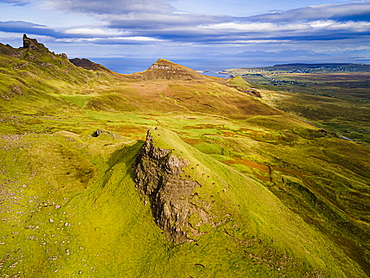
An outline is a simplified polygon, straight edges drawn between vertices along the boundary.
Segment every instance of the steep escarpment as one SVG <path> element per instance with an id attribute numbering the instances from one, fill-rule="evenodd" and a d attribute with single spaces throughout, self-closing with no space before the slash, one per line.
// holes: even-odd
<path id="1" fill-rule="evenodd" d="M 172 151 L 154 146 L 154 140 L 149 129 L 147 134 L 146 141 L 140 150 L 136 162 L 136 184 L 143 194 L 148 196 L 150 200 L 152 211 L 158 226 L 165 232 L 167 236 L 175 242 L 180 242 L 191 241 L 188 235 L 189 227 L 189 216 L 196 211 L 190 204 L 189 199 L 195 187 L 200 185 L 197 182 L 183 178 L 181 175 L 183 172 L 182 168 L 189 163 L 186 159 L 180 158 L 170 152 Z"/>

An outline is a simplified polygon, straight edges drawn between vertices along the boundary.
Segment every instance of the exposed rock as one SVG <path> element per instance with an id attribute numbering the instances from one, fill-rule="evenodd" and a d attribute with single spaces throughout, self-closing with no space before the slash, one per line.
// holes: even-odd
<path id="1" fill-rule="evenodd" d="M 252 88 L 252 89 L 245 91 L 252 96 L 260 98 L 262 98 L 262 97 L 259 91 L 257 90 Z"/>
<path id="2" fill-rule="evenodd" d="M 19 50 L 15 49 L 11 46 L 9 44 L 5 45 L 4 45 L 0 43 L 0 54 L 4 54 L 7 55 L 14 57 L 20 57 L 21 54 Z"/>
<path id="3" fill-rule="evenodd" d="M 100 129 L 97 129 L 92 135 L 93 137 L 97 137 L 101 134 L 105 132 L 104 131 Z"/>
<path id="4" fill-rule="evenodd" d="M 66 53 L 60 53 L 62 54 L 58 54 L 61 58 L 69 60 L 68 59 L 68 57 Z"/>
<path id="5" fill-rule="evenodd" d="M 40 43 L 35 39 L 28 38 L 26 34 L 24 34 L 23 37 L 23 48 L 26 49 L 34 50 L 39 51 L 50 51 L 41 43 Z"/>
<path id="6" fill-rule="evenodd" d="M 156 147 L 152 136 L 149 129 L 146 140 L 139 152 L 135 163 L 136 169 L 136 176 L 135 180 L 137 188 L 141 190 L 142 194 L 147 195 L 150 199 L 152 211 L 157 224 L 165 233 L 172 240 L 177 243 L 191 241 L 188 232 L 192 230 L 189 224 L 189 218 L 192 213 L 196 213 L 197 209 L 189 201 L 190 196 L 197 185 L 199 185 L 197 182 L 182 178 L 183 168 L 190 162 L 185 159 L 180 158 L 175 155 L 169 150 Z"/>
<path id="7" fill-rule="evenodd" d="M 19 48 L 14 48 L 9 45 L 4 45 L 0 43 L 0 54 L 4 54 L 13 57 L 25 59 L 32 62 L 39 62 L 40 66 L 44 67 L 48 67 L 53 66 L 53 63 L 45 62 L 43 54 L 48 56 L 52 59 L 61 58 L 64 60 L 59 60 L 59 63 L 65 64 L 68 59 L 67 55 L 63 53 L 61 54 L 56 54 L 53 52 L 49 51 L 49 49 L 35 39 L 28 38 L 25 33 L 23 36 L 23 46 Z M 23 64 L 21 65 L 13 65 L 16 70 L 19 67 L 27 65 Z M 39 52 L 43 55 L 38 55 Z"/>

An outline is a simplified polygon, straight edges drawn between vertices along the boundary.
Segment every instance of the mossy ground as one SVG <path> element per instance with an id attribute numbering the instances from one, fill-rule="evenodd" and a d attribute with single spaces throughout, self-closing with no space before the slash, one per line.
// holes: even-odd
<path id="1" fill-rule="evenodd" d="M 11 78 L 2 79 L 0 110 L 0 168 L 1 190 L 0 272 L 3 276 L 40 277 L 282 277 L 364 277 L 369 273 L 369 188 L 370 178 L 369 147 L 338 138 L 332 133 L 323 131 L 220 82 L 159 80 L 146 82 L 112 74 L 88 71 L 66 64 L 49 71 L 37 63 L 26 64 L 26 71 L 45 78 L 28 77 L 27 82 L 22 83 L 25 77 L 12 69 L 13 63 L 24 64 L 27 60 L 2 57 L 2 73 Z M 205 223 L 197 227 L 202 234 L 194 242 L 176 245 L 169 241 L 156 225 L 147 201 L 135 187 L 132 164 L 149 128 L 160 127 L 154 134 L 159 145 L 171 148 L 191 162 L 183 173 L 200 184 L 192 201 L 208 210 L 219 225 L 215 226 Z M 23 94 L 10 93 L 18 82 Z M 97 128 L 106 131 L 97 137 L 91 136 Z M 200 220 L 195 215 L 190 220 L 195 226 Z M 74 81 L 63 75 L 66 70 Z"/>

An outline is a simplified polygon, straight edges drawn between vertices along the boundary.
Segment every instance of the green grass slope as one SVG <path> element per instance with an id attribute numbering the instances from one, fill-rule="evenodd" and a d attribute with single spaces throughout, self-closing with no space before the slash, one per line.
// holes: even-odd
<path id="1" fill-rule="evenodd" d="M 104 71 L 93 72 L 73 65 L 64 54 L 59 55 L 51 52 L 41 44 L 34 42 L 38 47 L 37 49 L 29 48 L 23 48 L 15 49 L 9 46 L 0 45 L 0 99 L 3 100 L 0 106 L 1 111 L 5 112 L 11 109 L 20 111 L 24 114 L 50 113 L 52 111 L 66 105 L 66 101 L 61 96 L 73 94 L 77 94 L 84 95 L 91 92 L 91 88 L 95 88 L 99 84 L 102 86 L 107 86 L 107 82 L 113 78 L 114 74 L 110 74 Z"/>
<path id="2" fill-rule="evenodd" d="M 173 133 L 159 128 L 153 133 L 157 146 L 174 149 L 174 154 L 190 161 L 183 174 L 202 185 L 194 190 L 192 201 L 209 215 L 210 221 L 200 221 L 199 215 L 193 215 L 190 220 L 202 235 L 193 236 L 194 242 L 177 245 L 168 240 L 156 225 L 146 198 L 135 188 L 132 164 L 142 143 L 129 142 L 112 134 L 104 133 L 98 137 L 82 136 L 68 132 L 60 132 L 50 135 L 28 135 L 2 138 L 2 187 L 1 274 L 24 277 L 68 277 L 74 275 L 89 277 L 215 277 L 239 276 L 246 277 L 303 277 L 366 277 L 357 264 L 346 257 L 343 252 L 316 229 L 310 226 L 299 217 L 286 208 L 284 204 L 261 184 L 187 145 Z"/>
<path id="3" fill-rule="evenodd" d="M 185 144 L 173 133 L 163 129 L 159 128 L 151 132 L 156 146 L 167 149 L 174 149 L 173 154 L 187 159 L 190 163 L 182 175 L 198 182 L 200 186 L 194 189 L 192 202 L 198 204 L 208 213 L 217 220 L 212 219 L 208 224 L 200 215 L 192 215 L 194 223 L 198 223 L 200 231 L 204 231 L 205 235 L 193 237 L 200 247 L 204 237 L 211 239 L 212 245 L 218 242 L 223 248 L 217 249 L 217 256 L 225 258 L 218 260 L 219 267 L 228 269 L 227 273 L 231 276 L 238 275 L 246 277 L 274 277 L 278 276 L 299 277 L 305 276 L 317 277 L 321 275 L 330 277 L 353 276 L 366 276 L 359 267 L 355 267 L 353 261 L 346 259 L 342 250 L 329 243 L 328 239 L 316 229 L 311 227 L 299 217 L 286 208 L 283 203 L 261 184 L 222 164 L 208 156 Z M 206 276 L 212 276 L 213 269 L 207 270 L 208 266 L 215 263 L 213 258 L 207 263 L 202 263 L 209 274 Z M 207 262 L 209 254 L 214 252 L 207 252 L 208 254 L 204 256 Z M 197 255 L 198 260 L 203 256 Z M 238 265 L 235 264 L 238 257 Z"/>

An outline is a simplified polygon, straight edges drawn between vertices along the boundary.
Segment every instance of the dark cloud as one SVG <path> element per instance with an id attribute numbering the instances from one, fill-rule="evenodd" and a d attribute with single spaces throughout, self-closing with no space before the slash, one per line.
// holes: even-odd
<path id="1" fill-rule="evenodd" d="M 29 0 L 0 0 L 0 3 L 4 3 L 11 4 L 17 6 L 23 6 L 29 4 L 30 4 L 31 1 Z"/>

